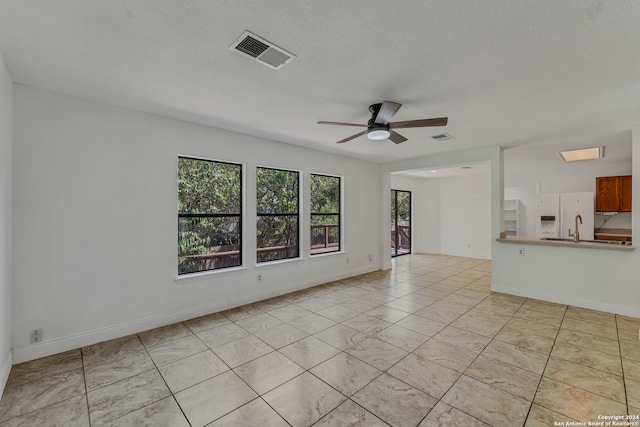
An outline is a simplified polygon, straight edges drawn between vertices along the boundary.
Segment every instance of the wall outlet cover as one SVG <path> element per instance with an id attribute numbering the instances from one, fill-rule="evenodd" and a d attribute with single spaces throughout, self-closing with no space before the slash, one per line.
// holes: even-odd
<path id="1" fill-rule="evenodd" d="M 42 328 L 38 328 L 30 331 L 30 343 L 32 344 L 41 342 L 43 337 L 43 332 Z"/>

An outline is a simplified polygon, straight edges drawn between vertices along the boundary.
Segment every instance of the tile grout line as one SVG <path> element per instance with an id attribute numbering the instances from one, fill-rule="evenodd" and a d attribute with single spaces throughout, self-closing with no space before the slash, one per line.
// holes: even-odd
<path id="1" fill-rule="evenodd" d="M 427 412 L 421 420 L 420 423 L 424 421 L 433 410 L 437 404 L 441 402 L 446 405 L 452 407 L 468 416 L 477 420 L 483 423 L 485 422 L 472 415 L 468 413 L 461 409 L 454 406 L 450 405 L 442 400 L 446 395 L 455 385 L 462 377 L 466 371 L 480 355 L 484 349 L 482 349 L 470 364 L 465 369 L 465 371 L 461 372 L 455 371 L 460 374 L 456 380 L 452 383 L 437 401 L 435 405 Z M 449 327 L 456 328 L 451 324 L 463 316 L 491 295 L 491 292 L 490 294 L 468 309 L 468 310 L 449 322 L 441 331 Z M 458 291 L 455 291 L 446 296 L 448 296 Z M 434 361 L 432 361 L 440 366 L 443 366 Z M 458 289 L 458 290 L 466 288 L 467 284 L 465 287 Z M 438 301 L 440 301 L 447 297 L 444 297 Z M 436 333 L 431 339 L 435 337 Z M 419 354 L 415 356 L 420 357 Z M 438 340 L 437 338 L 434 339 Z"/>
<path id="2" fill-rule="evenodd" d="M 540 385 L 545 376 L 544 375 L 552 354 L 554 348 L 561 330 L 569 306 L 565 304 L 565 308 L 562 316 L 562 320 L 559 326 L 548 356 L 547 355 L 547 360 L 543 369 L 540 376 L 540 379 L 536 388 L 529 410 L 527 414 L 527 418 L 525 418 L 525 423 L 529 416 L 533 407 L 539 388 L 540 390 Z M 542 407 L 555 413 L 559 413 L 556 411 L 545 407 L 536 403 L 538 405 Z M 564 414 L 560 414 L 566 416 L 571 420 L 571 417 Z"/>
<path id="3" fill-rule="evenodd" d="M 85 368 L 84 355 L 82 348 L 79 349 L 80 353 L 81 362 L 82 366 L 83 380 L 85 388 L 85 392 L 84 395 L 87 407 L 87 419 L 89 423 L 89 427 L 91 427 L 92 423 L 90 415 L 90 408 L 89 404 L 88 395 L 89 391 L 87 385 Z"/>
<path id="4" fill-rule="evenodd" d="M 459 378 L 454 382 L 443 396 L 444 397 L 454 386 L 458 382 L 461 377 L 465 375 L 469 368 L 483 353 L 485 348 L 489 346 L 497 338 L 495 338 L 506 325 L 509 321 L 508 320 L 492 338 L 476 356 L 473 361 L 469 364 L 461 374 Z M 514 396 L 513 394 L 505 391 L 485 382 L 481 380 L 476 379 L 470 376 L 469 377 L 486 385 L 497 389 L 510 394 Z M 527 300 L 526 298 L 520 305 L 516 311 L 510 316 L 510 319 L 513 319 L 515 314 L 524 304 Z M 478 420 L 484 423 L 484 421 L 470 414 L 469 414 L 458 408 L 455 408 Z M 471 308 L 474 308 L 483 301 L 487 298 L 492 295 L 490 290 L 490 295 L 486 297 Z M 453 326 L 451 324 L 468 312 L 468 311 L 463 314 L 457 318 L 452 321 L 448 326 Z M 528 417 L 528 413 L 524 420 L 525 424 Z M 501 363 L 506 363 L 505 361 Z M 467 331 L 470 332 L 472 331 Z M 480 335 L 482 334 L 477 334 Z M 496 340 L 499 341 L 501 340 Z M 496 359 L 491 359 L 494 360 Z"/>
<path id="5" fill-rule="evenodd" d="M 190 427 L 193 425 L 187 416 L 182 407 L 177 400 L 174 393 L 169 386 L 161 372 L 157 364 L 153 359 L 147 348 L 143 343 L 144 348 L 155 367 L 159 375 L 162 379 L 170 394 L 170 396 L 176 404 L 183 416 L 186 421 Z M 182 322 L 179 323 L 184 327 L 197 339 L 201 342 L 203 341 L 187 326 Z M 150 405 L 157 402 L 154 402 L 145 406 L 145 407 Z M 208 348 L 204 342 L 203 343 L 207 349 Z M 142 343 L 142 341 L 139 336 L 138 337 Z"/>
<path id="6" fill-rule="evenodd" d="M 630 408 L 627 390 L 627 385 L 625 379 L 625 372 L 621 345 L 620 340 L 620 336 L 618 324 L 618 316 L 616 313 L 615 317 L 616 325 L 616 331 L 618 344 L 618 348 L 620 355 L 620 362 L 621 366 L 622 374 L 623 387 L 625 395 L 625 402 L 627 409 L 627 414 L 630 415 Z"/>

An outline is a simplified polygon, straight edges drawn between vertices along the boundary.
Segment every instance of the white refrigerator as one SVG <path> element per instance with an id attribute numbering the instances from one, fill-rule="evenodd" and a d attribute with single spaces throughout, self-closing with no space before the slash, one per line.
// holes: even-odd
<path id="1" fill-rule="evenodd" d="M 582 219 L 582 224 L 578 221 L 579 232 L 581 240 L 594 240 L 594 192 L 576 192 L 574 193 L 546 193 L 538 194 L 538 214 L 536 218 L 537 237 L 567 238 L 569 239 L 573 238 L 568 234 L 575 232 L 576 216 L 580 215 Z"/>

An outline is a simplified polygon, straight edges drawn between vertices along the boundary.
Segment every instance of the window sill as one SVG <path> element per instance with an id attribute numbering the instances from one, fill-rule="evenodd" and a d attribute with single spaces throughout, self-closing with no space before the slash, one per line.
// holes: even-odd
<path id="1" fill-rule="evenodd" d="M 276 265 L 289 263 L 301 261 L 305 259 L 302 257 L 297 257 L 295 258 L 289 258 L 271 261 L 259 263 L 256 264 L 255 267 L 258 268 L 266 266 Z"/>
<path id="2" fill-rule="evenodd" d="M 236 267 L 232 267 L 214 270 L 210 270 L 202 272 L 184 274 L 178 276 L 174 279 L 176 283 L 185 282 L 183 283 L 200 281 L 209 279 L 218 275 L 222 275 L 228 273 L 230 273 L 247 270 L 247 268 L 243 266 Z"/>
<path id="3" fill-rule="evenodd" d="M 323 253 L 313 254 L 310 255 L 310 259 L 314 259 L 328 257 L 338 255 L 342 255 L 346 254 L 346 252 L 342 250 L 338 251 L 336 251 Z"/>

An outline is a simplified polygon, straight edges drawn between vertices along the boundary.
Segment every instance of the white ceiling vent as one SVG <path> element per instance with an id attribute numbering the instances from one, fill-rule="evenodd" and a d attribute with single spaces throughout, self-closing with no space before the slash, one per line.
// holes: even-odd
<path id="1" fill-rule="evenodd" d="M 434 136 L 431 136 L 432 138 L 438 141 L 444 141 L 448 140 L 455 139 L 454 137 L 449 134 L 445 133 L 437 135 Z"/>
<path id="2" fill-rule="evenodd" d="M 256 61 L 273 69 L 279 70 L 296 57 L 294 55 L 247 31 L 245 31 L 240 37 L 236 39 L 229 49 L 242 54 L 247 55 Z"/>

